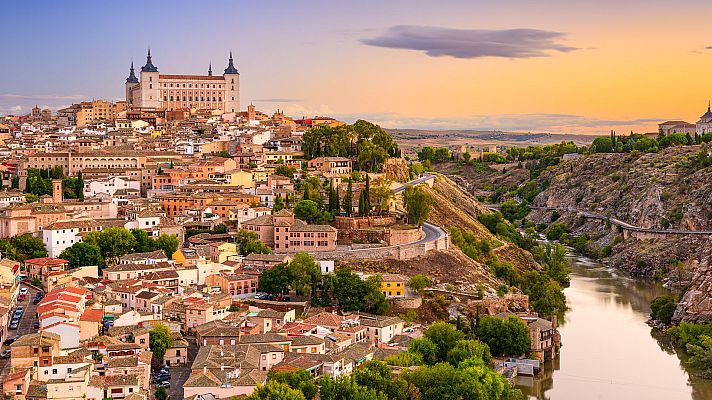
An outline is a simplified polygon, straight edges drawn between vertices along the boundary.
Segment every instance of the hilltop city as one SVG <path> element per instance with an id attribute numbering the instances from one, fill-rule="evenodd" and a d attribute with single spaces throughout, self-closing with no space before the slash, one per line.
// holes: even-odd
<path id="1" fill-rule="evenodd" d="M 560 360 L 577 360 L 583 379 L 593 378 L 611 360 L 590 355 L 613 342 L 617 323 L 637 343 L 615 350 L 622 357 L 658 354 L 638 350 L 652 340 L 676 345 L 675 369 L 709 378 L 712 349 L 711 259 L 707 244 L 712 233 L 712 184 L 707 173 L 712 166 L 712 113 L 710 106 L 695 124 L 675 119 L 659 123 L 657 132 L 606 135 L 544 145 L 498 141 L 494 133 L 475 137 L 442 135 L 405 133 L 413 142 L 364 119 L 351 123 L 328 116 L 290 116 L 280 109 L 267 113 L 241 101 L 239 64 L 229 49 L 221 66 L 207 61 L 205 75 L 168 74 L 148 49 L 142 67 L 128 61 L 123 100 L 92 99 L 54 109 L 35 107 L 28 114 L 0 117 L 0 379 L 6 400 L 66 399 L 189 400 L 242 399 L 346 400 L 513 399 L 545 395 L 559 370 L 578 372 Z M 645 281 L 621 285 L 613 267 Z M 583 324 L 599 325 L 603 335 L 571 328 Z M 654 335 L 638 329 L 647 321 Z"/>
<path id="2" fill-rule="evenodd" d="M 214 74 L 211 62 L 205 75 L 163 74 L 149 51 L 138 73 L 132 62 L 125 83 L 125 101 L 91 100 L 53 111 L 36 107 L 27 115 L 8 115 L 0 123 L 2 190 L 0 194 L 0 331 L 3 392 L 8 399 L 141 399 L 158 398 L 223 399 L 254 395 L 267 388 L 273 376 L 334 380 L 340 384 L 372 360 L 387 360 L 393 370 L 447 360 L 447 349 L 440 355 L 414 352 L 420 342 L 432 347 L 439 330 L 459 338 L 467 352 L 479 353 L 480 342 L 465 339 L 466 328 L 489 314 L 501 324 L 516 323 L 526 342 L 512 351 L 503 350 L 494 355 L 528 354 L 530 359 L 510 362 L 503 356 L 490 368 L 490 350 L 483 356 L 492 379 L 499 380 L 503 396 L 513 390 L 507 382 L 518 367 L 521 374 L 533 374 L 559 350 L 555 318 L 539 318 L 519 290 L 495 294 L 496 281 L 429 271 L 426 267 L 447 262 L 482 267 L 451 246 L 448 224 L 461 222 L 428 217 L 441 206 L 458 207 L 463 203 L 435 200 L 440 185 L 476 205 L 446 177 L 437 177 L 402 151 L 384 129 L 363 120 L 350 125 L 327 116 L 293 118 L 278 110 L 269 116 L 250 104 L 242 111 L 240 100 L 240 75 L 231 51 L 222 74 Z M 459 311 L 447 305 L 453 295 L 463 296 Z M 463 321 L 463 326 L 435 322 L 452 317 Z M 491 146 L 480 151 L 479 158 L 498 149 Z M 489 232 L 482 246 L 497 242 Z M 419 363 L 402 361 L 417 356 Z M 467 223 L 480 224 L 470 215 Z"/>

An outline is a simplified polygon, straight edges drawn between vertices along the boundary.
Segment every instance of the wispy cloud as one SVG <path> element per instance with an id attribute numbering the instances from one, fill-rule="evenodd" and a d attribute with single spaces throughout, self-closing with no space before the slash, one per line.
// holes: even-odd
<path id="1" fill-rule="evenodd" d="M 448 56 L 465 59 L 485 57 L 520 58 L 545 57 L 550 56 L 552 52 L 570 52 L 579 49 L 559 42 L 566 37 L 566 33 L 533 29 L 515 29 L 497 30 L 475 29 L 461 29 L 421 26 L 393 26 L 375 38 L 364 39 L 360 41 L 367 45 L 380 47 L 421 51 L 432 57 Z"/>
<path id="2" fill-rule="evenodd" d="M 304 101 L 302 99 L 286 98 L 264 98 L 262 99 L 258 99 L 252 100 L 253 102 L 264 103 L 296 103 Z"/>
<path id="3" fill-rule="evenodd" d="M 508 131 L 513 132 L 585 133 L 597 133 L 604 132 L 610 129 L 643 131 L 655 128 L 656 124 L 665 118 L 614 119 L 602 119 L 570 114 L 549 114 L 545 113 L 523 114 L 510 114 L 476 115 L 457 117 L 431 118 L 412 117 L 389 113 L 372 113 L 370 114 L 338 114 L 334 116 L 349 122 L 359 119 L 366 119 L 377 123 L 386 128 L 404 128 L 442 130 L 459 129 Z"/>
<path id="4" fill-rule="evenodd" d="M 47 95 L 43 94 L 35 95 L 22 95 L 6 93 L 0 93 L 0 99 L 9 99 L 32 100 L 83 100 L 87 98 L 86 96 L 76 94 L 74 95 Z"/>

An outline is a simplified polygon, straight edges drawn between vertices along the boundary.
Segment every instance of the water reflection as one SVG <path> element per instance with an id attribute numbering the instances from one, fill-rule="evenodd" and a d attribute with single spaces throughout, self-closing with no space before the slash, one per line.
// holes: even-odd
<path id="1" fill-rule="evenodd" d="M 545 371 L 535 378 L 519 377 L 516 385 L 533 399 L 626 399 L 666 400 L 677 399 L 712 399 L 712 383 L 695 377 L 691 378 L 683 367 L 672 344 L 645 324 L 648 317 L 650 299 L 668 292 L 655 282 L 637 280 L 582 257 L 571 257 L 572 265 L 571 285 L 565 291 L 569 308 L 560 327 L 563 344 L 560 356 L 545 365 Z"/>

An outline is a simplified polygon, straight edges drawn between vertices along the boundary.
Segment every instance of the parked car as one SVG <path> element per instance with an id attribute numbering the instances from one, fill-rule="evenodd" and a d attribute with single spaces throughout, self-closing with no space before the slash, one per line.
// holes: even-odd
<path id="1" fill-rule="evenodd" d="M 0 359 L 5 359 L 10 358 L 11 354 L 11 350 L 9 349 L 7 349 L 0 352 Z"/>
<path id="2" fill-rule="evenodd" d="M 3 343 L 3 345 L 8 346 L 15 342 L 18 339 L 16 338 L 7 338 Z"/>
<path id="3" fill-rule="evenodd" d="M 26 295 L 22 293 L 20 293 L 17 298 L 18 301 L 24 301 L 26 299 Z"/>
<path id="4" fill-rule="evenodd" d="M 19 293 L 22 294 L 26 295 L 28 293 L 28 289 L 25 287 L 23 287 L 21 288 Z"/>
<path id="5" fill-rule="evenodd" d="M 9 326 L 9 329 L 14 330 L 18 329 L 19 323 L 19 322 L 13 320 Z"/>
<path id="6" fill-rule="evenodd" d="M 33 328 L 35 329 L 39 329 L 40 325 L 38 320 L 35 320 L 33 324 Z"/>
<path id="7" fill-rule="evenodd" d="M 170 382 L 168 381 L 157 382 L 156 386 L 160 387 L 169 388 L 170 386 Z"/>

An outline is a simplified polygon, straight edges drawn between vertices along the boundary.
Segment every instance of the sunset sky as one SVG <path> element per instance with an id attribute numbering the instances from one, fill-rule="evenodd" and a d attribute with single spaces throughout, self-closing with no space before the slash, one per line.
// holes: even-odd
<path id="1" fill-rule="evenodd" d="M 712 2 L 708 0 L 663 0 L 417 1 L 293 1 L 154 1 L 150 2 L 40 1 L 6 1 L 2 3 L 0 74 L 0 114 L 27 113 L 34 104 L 56 108 L 90 98 L 122 99 L 131 58 L 138 68 L 145 63 L 146 47 L 151 46 L 154 63 L 162 73 L 206 73 L 209 61 L 217 72 L 225 68 L 228 51 L 233 50 L 241 76 L 243 108 L 251 102 L 267 113 L 279 107 L 291 116 L 326 114 L 350 121 L 363 117 L 388 127 L 449 129 L 458 128 L 591 133 L 619 130 L 655 131 L 657 122 L 668 119 L 698 120 L 712 94 Z"/>

